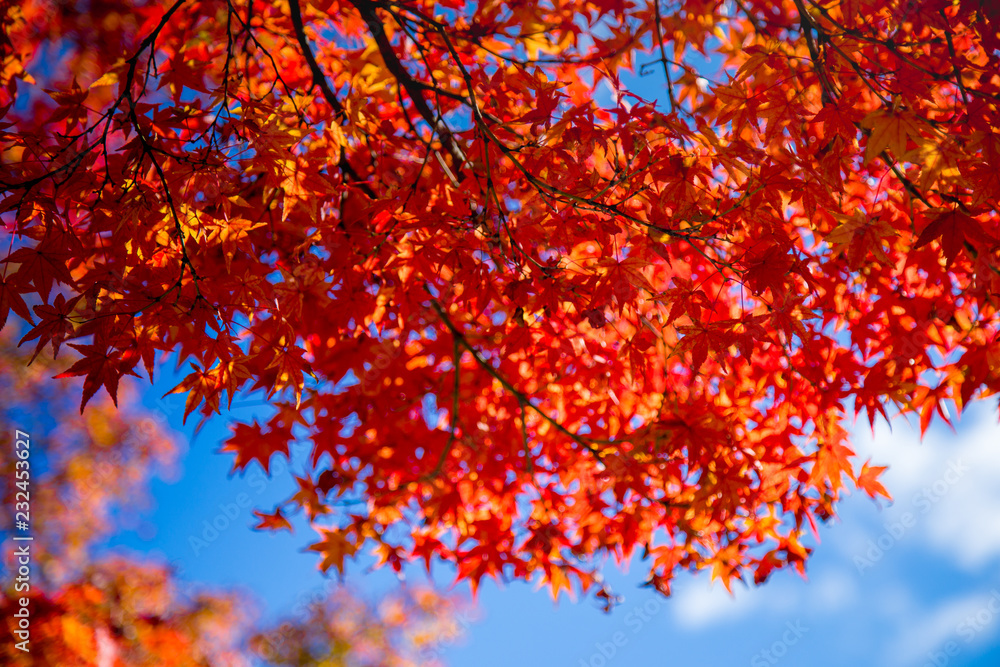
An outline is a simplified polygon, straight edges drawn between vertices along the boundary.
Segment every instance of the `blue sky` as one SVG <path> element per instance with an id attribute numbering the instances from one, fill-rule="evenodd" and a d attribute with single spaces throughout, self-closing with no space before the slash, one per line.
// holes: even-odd
<path id="1" fill-rule="evenodd" d="M 916 425 L 898 419 L 891 429 L 879 423 L 873 438 L 863 418 L 853 433 L 859 457 L 890 466 L 883 479 L 895 502 L 879 504 L 859 494 L 845 500 L 838 520 L 821 527 L 819 544 L 807 567 L 808 581 L 792 571 L 777 573 L 762 587 L 735 587 L 733 597 L 703 574 L 680 573 L 670 600 L 641 588 L 643 564 L 637 560 L 626 573 L 609 564 L 607 578 L 625 601 L 610 614 L 604 614 L 591 599 L 554 603 L 548 593 L 529 584 L 483 585 L 476 610 L 469 613 L 465 639 L 443 648 L 442 655 L 453 667 L 483 667 L 534 664 L 562 667 L 615 667 L 619 665 L 763 665 L 1000 666 L 1000 438 L 996 399 L 973 404 L 954 431 L 938 422 L 921 442 Z M 294 536 L 251 532 L 251 506 L 266 509 L 292 492 L 291 477 L 283 473 L 270 480 L 253 465 L 246 474 L 227 478 L 233 458 L 216 453 L 227 432 L 225 421 L 218 417 L 189 443 L 178 481 L 153 483 L 153 505 L 112 543 L 174 562 L 188 581 L 238 588 L 256 597 L 269 617 L 301 614 L 303 606 L 337 584 L 318 573 L 316 554 L 302 552 L 315 536 L 299 522 Z M 183 396 L 161 398 L 173 378 L 164 378 L 146 393 L 147 406 L 161 409 L 182 440 L 191 439 L 195 418 L 182 428 Z M 348 563 L 348 582 L 373 599 L 397 583 L 390 571 L 367 572 L 369 558 Z M 435 577 L 443 587 L 451 583 L 453 572 L 441 567 Z M 408 576 L 421 582 L 426 577 L 415 567 Z M 235 412 L 246 420 L 258 407 Z M 280 473 L 284 466 L 275 456 L 272 466 Z"/>

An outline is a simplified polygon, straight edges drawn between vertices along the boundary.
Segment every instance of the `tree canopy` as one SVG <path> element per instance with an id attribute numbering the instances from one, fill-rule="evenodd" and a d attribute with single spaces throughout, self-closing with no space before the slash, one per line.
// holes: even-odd
<path id="1" fill-rule="evenodd" d="M 12 314 L 32 326 L 23 339 L 39 353 L 70 345 L 81 354 L 59 377 L 82 379 L 82 409 L 102 387 L 115 398 L 120 379 L 174 360 L 190 370 L 175 389 L 205 419 L 243 393 L 262 391 L 274 409 L 265 420 L 236 424 L 224 446 L 238 471 L 288 454 L 291 442 L 311 442 L 310 466 L 289 502 L 262 515 L 261 528 L 280 529 L 291 511 L 304 511 L 317 529 L 321 568 L 342 570 L 347 556 L 373 548 L 382 564 L 449 562 L 474 588 L 482 578 L 539 579 L 554 592 L 599 585 L 602 561 L 644 556 L 651 586 L 667 594 L 676 570 L 708 568 L 727 585 L 742 577 L 762 583 L 776 567 L 805 567 L 804 534 L 832 515 L 848 487 L 885 497 L 879 466 L 855 460 L 846 429 L 854 417 L 913 415 L 923 428 L 1000 389 L 998 194 L 1000 190 L 1000 8 L 987 0 L 548 0 L 539 3 L 516 0 L 195 0 L 65 3 L 31 0 L 3 5 L 0 208 L 8 240 L 0 280 L 0 321 Z M 630 83 L 643 74 L 657 85 L 656 100 L 642 98 Z"/>

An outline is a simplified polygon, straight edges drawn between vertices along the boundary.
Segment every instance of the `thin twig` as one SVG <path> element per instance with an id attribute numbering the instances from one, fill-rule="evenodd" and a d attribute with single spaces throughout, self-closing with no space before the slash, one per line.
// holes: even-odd
<path id="1" fill-rule="evenodd" d="M 437 300 L 431 299 L 432 307 L 458 342 L 471 353 L 476 363 L 497 381 L 524 406 L 528 406 L 553 427 L 585 448 L 600 460 L 602 452 L 593 445 L 597 440 L 586 438 L 570 430 L 543 410 L 532 403 L 529 397 L 515 387 L 483 358 L 478 351 L 466 338 L 451 320 Z"/>

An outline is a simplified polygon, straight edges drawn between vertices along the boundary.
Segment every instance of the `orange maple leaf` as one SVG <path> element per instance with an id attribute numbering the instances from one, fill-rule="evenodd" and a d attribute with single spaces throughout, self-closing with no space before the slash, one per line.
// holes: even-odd
<path id="1" fill-rule="evenodd" d="M 330 529 L 320 528 L 319 532 L 324 537 L 321 541 L 309 546 L 308 550 L 321 553 L 323 557 L 319 567 L 324 573 L 332 567 L 336 567 L 339 573 L 343 574 L 345 557 L 354 556 L 361 544 L 352 544 L 343 532 L 337 529 Z"/>
<path id="2" fill-rule="evenodd" d="M 883 496 L 891 501 L 892 497 L 886 489 L 878 479 L 885 470 L 887 470 L 887 466 L 869 466 L 870 461 L 864 464 L 857 478 L 857 487 L 865 491 L 870 497 L 874 498 L 878 495 Z"/>

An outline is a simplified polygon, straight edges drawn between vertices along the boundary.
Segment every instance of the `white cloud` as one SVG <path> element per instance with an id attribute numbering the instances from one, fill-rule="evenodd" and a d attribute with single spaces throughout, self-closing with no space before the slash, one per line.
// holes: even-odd
<path id="1" fill-rule="evenodd" d="M 839 569 L 824 569 L 816 578 L 807 589 L 808 598 L 806 608 L 822 610 L 827 613 L 840 612 L 846 607 L 852 606 L 858 600 L 858 591 L 854 577 Z"/>
<path id="2" fill-rule="evenodd" d="M 970 633 L 967 619 L 982 611 L 989 600 L 980 593 L 964 595 L 936 604 L 934 609 L 922 612 L 911 606 L 910 612 L 899 617 L 900 622 L 894 638 L 886 647 L 887 655 L 883 664 L 896 665 L 910 665 L 923 664 L 929 660 L 929 654 L 938 653 L 950 642 L 960 649 L 965 645 L 976 639 L 976 635 Z"/>
<path id="3" fill-rule="evenodd" d="M 858 493 L 844 504 L 840 518 L 821 530 L 822 541 L 810 567 L 809 582 L 801 582 L 793 572 L 783 572 L 764 586 L 737 590 L 734 599 L 717 583 L 713 586 L 705 576 L 695 577 L 676 589 L 671 605 L 674 624 L 684 629 L 704 630 L 764 617 L 779 619 L 853 618 L 862 622 L 855 630 L 872 630 L 872 654 L 884 653 L 883 665 L 925 664 L 928 651 L 939 651 L 948 640 L 967 648 L 955 631 L 964 618 L 982 608 L 982 584 L 941 596 L 922 585 L 927 573 L 917 573 L 907 565 L 915 555 L 936 555 L 942 562 L 941 577 L 951 568 L 967 570 L 982 582 L 993 581 L 1000 557 L 1000 429 L 986 405 L 970 408 L 954 433 L 945 427 L 934 427 L 921 443 L 918 428 L 899 419 L 891 430 L 884 424 L 877 425 L 875 436 L 860 422 L 855 430 L 854 444 L 862 461 L 871 457 L 874 465 L 890 465 L 883 481 L 895 498 L 893 505 L 883 504 L 880 511 L 868 497 Z M 858 572 L 855 557 L 868 554 L 872 543 L 881 537 L 892 544 L 872 562 L 872 569 Z M 898 531 L 901 517 L 908 512 L 913 520 L 891 540 L 885 537 L 889 530 Z M 1000 615 L 992 629 L 983 632 L 968 646 L 1000 633 Z"/>
<path id="4" fill-rule="evenodd" d="M 960 567 L 972 571 L 984 568 L 1000 557 L 1000 427 L 994 424 L 981 422 L 963 436 L 955 454 L 969 470 L 930 516 L 927 539 L 934 549 L 952 556 Z"/>
<path id="5" fill-rule="evenodd" d="M 864 427 L 857 428 L 855 443 L 862 458 L 872 457 L 874 464 L 890 465 L 882 480 L 896 499 L 891 514 L 898 515 L 907 510 L 915 515 L 917 523 L 912 532 L 916 539 L 966 571 L 977 571 L 992 565 L 1000 556 L 1000 429 L 995 422 L 995 413 L 983 404 L 977 404 L 967 411 L 954 433 L 943 427 L 934 428 L 921 443 L 916 427 L 901 420 L 895 421 L 891 432 L 884 423 L 877 425 L 874 440 Z"/>
<path id="6" fill-rule="evenodd" d="M 720 585 L 711 585 L 706 577 L 698 577 L 689 582 L 687 586 L 675 593 L 672 607 L 675 620 L 680 626 L 690 629 L 700 629 L 727 620 L 731 620 L 745 616 L 756 607 L 760 597 L 752 594 L 758 591 L 741 589 L 733 591 L 737 594 L 733 597 Z"/>

